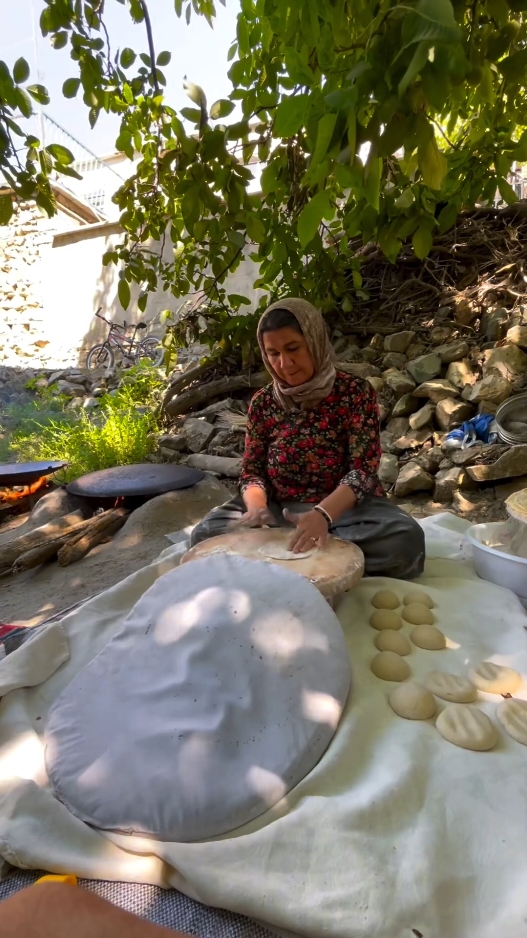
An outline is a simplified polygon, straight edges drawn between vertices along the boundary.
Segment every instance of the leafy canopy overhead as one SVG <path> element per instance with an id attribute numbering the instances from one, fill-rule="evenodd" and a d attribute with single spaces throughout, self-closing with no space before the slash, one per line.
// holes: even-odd
<path id="1" fill-rule="evenodd" d="M 230 96 L 209 106 L 203 89 L 188 83 L 189 106 L 176 113 L 164 98 L 164 69 L 171 53 L 156 50 L 145 0 L 128 0 L 129 15 L 146 29 L 148 54 L 125 48 L 114 54 L 118 37 L 109 37 L 103 21 L 105 1 L 47 0 L 40 27 L 58 49 L 69 44 L 76 74 L 63 84 L 66 97 L 81 95 L 93 125 L 102 110 L 119 114 L 122 120 L 116 146 L 129 156 L 141 154 L 135 175 L 123 185 L 116 197 L 126 235 L 121 246 L 105 255 L 106 262 L 124 261 L 122 297 L 127 301 L 131 282 L 140 284 L 139 308 L 144 309 L 148 292 L 161 285 L 176 297 L 203 290 L 211 305 L 214 338 L 240 339 L 241 318 L 226 316 L 226 308 L 238 310 L 245 298 L 225 295 L 224 281 L 248 250 L 261 267 L 256 285 L 274 297 L 283 291 L 309 296 L 325 310 L 336 304 L 349 311 L 362 285 L 357 240 L 378 242 L 389 260 L 395 261 L 404 241 L 411 238 L 416 255 L 423 259 L 432 247 L 434 234 L 452 227 L 459 211 L 480 201 L 492 202 L 497 189 L 508 203 L 516 198 L 506 178 L 516 161 L 527 160 L 527 112 L 525 85 L 527 62 L 526 0 L 242 0 L 235 38 L 229 53 Z M 20 59 L 13 74 L 0 69 L 0 118 L 9 131 L 10 111 L 19 108 L 28 69 Z M 34 184 L 41 202 L 48 164 L 41 152 L 39 174 L 13 166 L 12 140 L 7 132 L 1 166 L 12 186 Z M 175 0 L 176 16 L 203 15 L 212 23 L 215 12 L 212 0 Z M 248 193 L 255 158 L 262 162 L 261 195 Z M 68 170 L 65 155 L 49 153 L 55 169 Z M 29 141 L 29 162 L 38 151 L 38 141 Z"/>

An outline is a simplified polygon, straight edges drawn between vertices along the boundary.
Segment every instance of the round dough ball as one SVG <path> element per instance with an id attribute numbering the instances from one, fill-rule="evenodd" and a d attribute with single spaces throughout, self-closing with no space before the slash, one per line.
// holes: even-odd
<path id="1" fill-rule="evenodd" d="M 449 673 L 438 671 L 432 671 L 426 676 L 425 683 L 428 689 L 436 696 L 453 703 L 466 703 L 473 702 L 477 697 L 477 689 L 467 678 Z"/>
<path id="2" fill-rule="evenodd" d="M 522 678 L 517 672 L 510 668 L 502 666 L 486 661 L 479 664 L 469 672 L 470 679 L 478 689 L 484 692 L 494 694 L 513 694 L 518 689 L 522 682 Z"/>
<path id="3" fill-rule="evenodd" d="M 434 616 L 428 607 L 421 603 L 413 603 L 406 605 L 402 613 L 403 619 L 411 624 L 418 625 L 427 624 L 432 625 L 435 620 Z"/>
<path id="4" fill-rule="evenodd" d="M 406 680 L 410 675 L 410 668 L 404 659 L 394 652 L 388 651 L 382 651 L 375 656 L 371 663 L 371 669 L 375 676 L 383 680 L 400 682 Z"/>
<path id="5" fill-rule="evenodd" d="M 408 655 L 411 651 L 411 645 L 409 639 L 400 632 L 389 629 L 384 629 L 375 637 L 375 645 L 379 651 L 390 651 L 402 656 Z"/>
<path id="6" fill-rule="evenodd" d="M 411 720 L 427 720 L 436 714 L 436 703 L 433 695 L 425 686 L 413 681 L 406 681 L 392 690 L 389 696 L 389 701 L 390 705 L 397 715 L 403 718 Z"/>
<path id="7" fill-rule="evenodd" d="M 436 722 L 436 728 L 445 740 L 459 747 L 476 751 L 484 751 L 492 749 L 498 740 L 498 732 L 488 717 L 478 708 L 461 704 L 450 704 L 439 715 Z"/>
<path id="8" fill-rule="evenodd" d="M 392 590 L 380 590 L 372 597 L 372 605 L 378 609 L 394 610 L 400 606 L 400 601 L 397 595 Z"/>
<path id="9" fill-rule="evenodd" d="M 443 650 L 446 646 L 446 640 L 444 634 L 435 626 L 426 624 L 416 626 L 412 631 L 410 637 L 414 645 L 427 650 Z"/>
<path id="10" fill-rule="evenodd" d="M 370 625 L 379 631 L 388 629 L 397 630 L 401 628 L 403 623 L 401 618 L 397 613 L 387 609 L 378 609 L 370 616 Z"/>
<path id="11" fill-rule="evenodd" d="M 423 591 L 414 591 L 404 596 L 403 603 L 406 606 L 415 604 L 424 605 L 431 609 L 435 605 L 431 597 Z"/>
<path id="12" fill-rule="evenodd" d="M 498 705 L 497 710 L 497 716 L 499 721 L 508 734 L 515 740 L 523 745 L 527 745 L 527 701 L 516 699 L 507 699 Z"/>

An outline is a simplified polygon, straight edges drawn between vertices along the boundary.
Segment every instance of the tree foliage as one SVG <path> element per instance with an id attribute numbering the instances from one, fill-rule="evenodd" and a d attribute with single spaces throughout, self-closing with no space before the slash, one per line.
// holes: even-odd
<path id="1" fill-rule="evenodd" d="M 131 17 L 146 27 L 149 52 L 137 56 L 133 49 L 114 50 L 104 25 L 104 2 L 48 0 L 40 25 L 56 47 L 69 44 L 78 73 L 63 85 L 66 97 L 81 93 L 93 125 L 102 109 L 121 115 L 117 147 L 129 156 L 142 155 L 135 173 L 116 195 L 126 235 L 121 246 L 105 255 L 106 263 L 124 261 L 123 280 L 140 284 L 139 308 L 144 310 L 148 292 L 161 285 L 176 298 L 202 290 L 210 308 L 195 314 L 191 326 L 195 333 L 236 345 L 244 340 L 248 322 L 237 314 L 245 298 L 225 293 L 225 279 L 248 251 L 261 267 L 256 285 L 272 298 L 284 292 L 308 296 L 324 310 L 337 305 L 349 312 L 362 286 L 359 244 L 375 240 L 394 263 L 403 243 L 411 238 L 416 256 L 426 258 L 436 233 L 450 229 L 461 209 L 492 200 L 497 189 L 509 204 L 516 198 L 506 178 L 516 161 L 527 160 L 527 108 L 525 90 L 527 62 L 526 0 L 242 0 L 228 65 L 232 90 L 228 98 L 209 104 L 201 87 L 188 83 L 189 106 L 177 113 L 165 100 L 163 67 L 169 61 L 169 52 L 156 52 L 145 0 L 128 0 Z M 215 12 L 211 0 L 175 0 L 176 14 L 189 20 L 193 10 L 211 22 Z M 253 158 L 262 161 L 261 195 L 248 193 Z M 167 243 L 174 247 L 168 260 Z"/>

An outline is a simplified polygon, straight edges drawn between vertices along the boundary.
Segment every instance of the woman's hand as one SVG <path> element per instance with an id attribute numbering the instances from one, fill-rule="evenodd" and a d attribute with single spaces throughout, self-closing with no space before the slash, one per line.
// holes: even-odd
<path id="1" fill-rule="evenodd" d="M 255 528 L 266 526 L 276 526 L 276 521 L 271 511 L 266 507 L 258 507 L 254 506 L 249 508 L 241 517 L 239 521 L 233 523 L 232 527 L 245 526 Z"/>
<path id="2" fill-rule="evenodd" d="M 328 539 L 328 523 L 320 512 L 313 510 L 303 513 L 292 513 L 285 509 L 283 517 L 297 528 L 289 541 L 289 549 L 295 553 L 307 551 L 311 549 L 316 545 L 323 548 L 326 544 Z"/>

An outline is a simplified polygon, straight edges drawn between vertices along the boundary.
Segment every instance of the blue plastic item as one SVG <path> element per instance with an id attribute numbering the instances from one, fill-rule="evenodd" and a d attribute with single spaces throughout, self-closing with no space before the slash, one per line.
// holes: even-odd
<path id="1" fill-rule="evenodd" d="M 445 443 L 453 448 L 467 448 L 481 442 L 486 443 L 493 443 L 498 440 L 498 436 L 495 426 L 495 417 L 490 414 L 481 414 L 464 423 L 458 428 L 450 432 L 447 437 Z"/>

